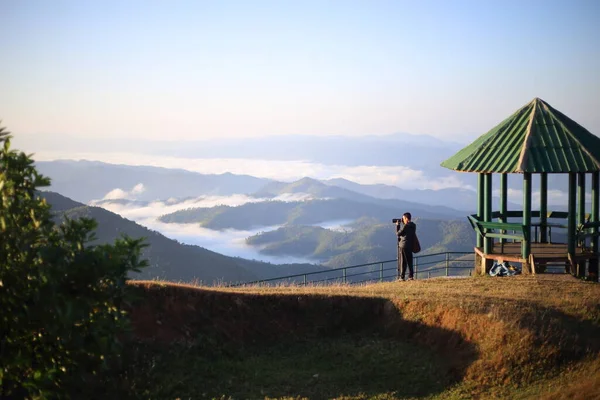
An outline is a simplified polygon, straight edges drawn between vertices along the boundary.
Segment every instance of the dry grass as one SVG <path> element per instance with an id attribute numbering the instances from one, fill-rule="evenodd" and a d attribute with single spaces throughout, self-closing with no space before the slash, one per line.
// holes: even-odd
<path id="1" fill-rule="evenodd" d="M 175 342 L 192 344 L 200 339 L 209 340 L 216 346 L 266 346 L 283 341 L 293 343 L 299 340 L 326 338 L 343 338 L 356 335 L 406 341 L 431 350 L 445 363 L 445 367 L 454 386 L 434 395 L 441 398 L 498 397 L 545 398 L 549 399 L 570 398 L 583 391 L 588 398 L 600 397 L 599 372 L 600 336 L 600 286 L 565 275 L 540 275 L 503 278 L 434 279 L 408 282 L 396 282 L 359 286 L 296 286 L 225 288 L 204 288 L 188 285 L 153 282 L 133 282 L 145 298 L 131 311 L 137 338 L 168 344 Z M 404 398 L 395 393 L 379 398 Z M 580 380 L 561 381 L 565 376 Z"/>

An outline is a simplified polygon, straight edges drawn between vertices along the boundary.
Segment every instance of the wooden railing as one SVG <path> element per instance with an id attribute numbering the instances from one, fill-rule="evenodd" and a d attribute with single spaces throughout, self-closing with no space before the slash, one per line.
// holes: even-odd
<path id="1" fill-rule="evenodd" d="M 551 211 L 546 214 L 546 222 L 533 222 L 530 227 L 533 229 L 532 236 L 529 229 L 521 223 L 517 223 L 490 221 L 490 222 L 479 220 L 476 215 L 469 215 L 468 219 L 471 225 L 477 234 L 484 238 L 502 239 L 516 241 L 524 241 L 540 242 L 541 232 L 543 231 L 547 232 L 547 242 L 552 243 L 552 229 L 567 229 L 568 225 L 564 222 L 558 223 L 549 220 L 560 220 L 565 221 L 568 217 L 568 212 L 558 211 Z M 580 225 L 577 235 L 578 239 L 596 236 L 600 234 L 594 230 L 600 223 L 589 223 L 590 214 L 585 214 L 585 223 Z M 522 218 L 524 212 L 520 211 L 509 211 L 504 214 L 496 211 L 491 213 L 491 219 L 497 220 L 500 219 L 508 220 L 510 218 Z M 539 211 L 532 211 L 531 216 L 538 219 L 542 216 Z"/>

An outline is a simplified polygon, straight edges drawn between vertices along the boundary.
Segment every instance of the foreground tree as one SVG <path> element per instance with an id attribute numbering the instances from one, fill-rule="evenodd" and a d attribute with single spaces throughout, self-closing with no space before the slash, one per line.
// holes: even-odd
<path id="1" fill-rule="evenodd" d="M 119 365 L 120 340 L 127 327 L 127 319 L 122 307 L 127 295 L 126 281 L 128 274 L 147 265 L 146 261 L 139 258 L 144 245 L 141 239 L 122 238 L 111 245 L 91 245 L 96 224 L 92 219 L 67 220 L 60 225 L 55 223 L 49 206 L 39 194 L 38 189 L 49 185 L 49 180 L 38 173 L 30 156 L 10 149 L 10 134 L 0 127 L 0 398 L 86 398 L 93 391 L 107 390 L 107 372 Z"/>

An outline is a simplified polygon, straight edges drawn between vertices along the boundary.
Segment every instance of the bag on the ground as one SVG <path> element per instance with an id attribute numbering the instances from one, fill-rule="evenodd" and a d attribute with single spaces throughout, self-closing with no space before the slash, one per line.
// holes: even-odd
<path id="1" fill-rule="evenodd" d="M 518 268 L 509 264 L 508 262 L 495 262 L 491 268 L 489 272 L 489 276 L 497 276 L 501 277 L 506 276 L 511 276 L 521 274 L 521 270 Z"/>
<path id="2" fill-rule="evenodd" d="M 412 252 L 414 253 L 418 253 L 421 251 L 421 247 L 417 235 L 416 237 L 416 233 L 414 239 Z"/>

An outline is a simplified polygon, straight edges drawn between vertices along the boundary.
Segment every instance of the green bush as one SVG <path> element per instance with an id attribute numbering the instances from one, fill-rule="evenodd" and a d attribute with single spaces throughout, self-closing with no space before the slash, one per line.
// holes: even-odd
<path id="1" fill-rule="evenodd" d="M 95 397 L 110 386 L 109 375 L 119 366 L 121 341 L 127 329 L 127 319 L 122 307 L 128 296 L 126 284 L 128 274 L 147 265 L 146 261 L 140 259 L 140 252 L 144 245 L 141 239 L 121 238 L 111 245 L 91 245 L 96 224 L 92 219 L 67 220 L 58 227 L 53 221 L 50 207 L 39 195 L 37 189 L 49 185 L 49 180 L 38 173 L 30 156 L 10 149 L 10 135 L 0 127 L 0 388 L 0 398 L 52 398 Z"/>

